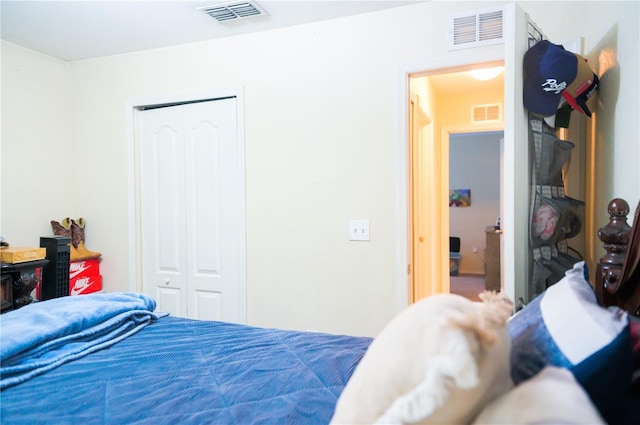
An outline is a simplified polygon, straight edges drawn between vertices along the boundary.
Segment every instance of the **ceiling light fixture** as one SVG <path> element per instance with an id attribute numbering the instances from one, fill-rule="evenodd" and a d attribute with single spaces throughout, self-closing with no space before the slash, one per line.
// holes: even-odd
<path id="1" fill-rule="evenodd" d="M 502 65 L 498 67 L 486 68 L 482 69 L 478 69 L 467 71 L 471 76 L 476 79 L 482 81 L 490 80 L 496 77 L 503 72 L 504 68 Z"/>

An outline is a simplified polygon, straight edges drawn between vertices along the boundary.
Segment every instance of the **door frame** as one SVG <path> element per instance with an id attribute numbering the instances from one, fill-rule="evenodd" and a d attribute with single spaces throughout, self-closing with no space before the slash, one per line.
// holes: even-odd
<path id="1" fill-rule="evenodd" d="M 502 136 L 499 141 L 500 169 L 500 211 L 503 212 L 503 199 L 504 183 L 503 179 L 504 173 L 504 165 L 503 161 L 504 155 L 504 125 L 501 123 L 494 124 L 470 125 L 456 125 L 443 127 L 441 133 L 441 139 L 443 147 L 443 162 L 450 164 L 450 142 L 451 136 L 461 134 L 477 134 L 501 132 Z M 450 229 L 450 216 L 451 212 L 449 208 L 447 220 Z M 501 284 L 501 290 L 504 290 L 502 283 Z M 450 177 L 450 171 L 447 180 Z M 445 278 L 449 278 L 448 274 Z"/>
<path id="2" fill-rule="evenodd" d="M 504 131 L 503 179 L 504 185 L 501 220 L 504 231 L 501 240 L 501 275 L 505 295 L 515 302 L 524 296 L 524 289 L 530 275 L 528 238 L 528 201 L 530 178 L 529 169 L 521 164 L 530 164 L 527 131 L 526 114 L 521 100 L 522 80 L 521 60 L 527 48 L 527 30 L 528 16 L 515 4 L 506 4 L 504 8 L 504 44 L 453 52 L 445 56 L 427 59 L 422 62 L 399 66 L 396 75 L 397 106 L 396 111 L 396 194 L 396 235 L 396 304 L 398 312 L 407 307 L 408 297 L 408 250 L 409 208 L 408 191 L 410 186 L 408 181 L 409 113 L 409 79 L 411 75 L 423 73 L 442 73 L 455 68 L 496 61 L 503 61 L 505 68 Z M 443 249 L 439 244 L 431 249 Z"/>
<path id="3" fill-rule="evenodd" d="M 410 187 L 408 166 L 410 161 L 409 142 L 409 123 L 410 113 L 409 106 L 410 98 L 409 81 L 412 76 L 420 74 L 424 75 L 445 73 L 455 69 L 482 63 L 504 61 L 504 45 L 499 45 L 476 51 L 467 51 L 437 58 L 432 58 L 427 62 L 412 64 L 401 67 L 397 72 L 398 114 L 398 141 L 396 145 L 397 171 L 396 181 L 397 195 L 397 232 L 398 236 L 397 251 L 397 308 L 399 312 L 406 307 L 409 297 L 407 279 L 407 270 L 410 263 L 409 255 L 406 248 L 410 242 L 409 221 L 411 212 L 409 208 L 409 192 Z M 426 251 L 442 250 L 441 243 L 432 243 L 425 247 Z M 448 219 L 446 223 L 440 223 L 440 226 L 448 225 Z M 440 268 L 448 268 L 448 263 Z M 446 169 L 448 175 L 449 169 L 447 164 Z M 439 187 L 436 193 L 442 192 Z"/>
<path id="4" fill-rule="evenodd" d="M 239 86 L 182 94 L 168 94 L 155 96 L 135 98 L 126 102 L 127 163 L 128 187 L 128 212 L 127 216 L 129 260 L 129 291 L 142 292 L 141 226 L 140 181 L 139 130 L 138 126 L 142 107 L 188 103 L 232 97 L 236 98 L 237 133 L 239 164 L 240 172 L 238 176 L 241 190 L 240 199 L 243 220 L 239 237 L 245 242 L 240 261 L 241 265 L 241 282 L 239 282 L 243 311 L 239 314 L 246 321 L 246 203 L 244 113 L 244 86 Z"/>
<path id="5" fill-rule="evenodd" d="M 413 304 L 425 295 L 421 285 L 416 285 L 416 281 L 423 281 L 424 270 L 417 260 L 422 252 L 420 240 L 421 236 L 420 229 L 421 221 L 416 219 L 422 209 L 420 193 L 423 185 L 420 184 L 425 167 L 419 165 L 425 145 L 433 140 L 433 130 L 429 127 L 433 120 L 422 108 L 419 94 L 410 94 L 410 113 L 408 147 L 408 184 L 407 193 L 408 199 L 407 203 L 408 215 L 408 242 L 407 246 L 408 252 L 408 265 L 407 269 L 408 277 L 408 304 Z M 427 140 L 423 140 L 424 133 L 429 136 Z M 411 80 L 408 84 L 411 88 Z"/>

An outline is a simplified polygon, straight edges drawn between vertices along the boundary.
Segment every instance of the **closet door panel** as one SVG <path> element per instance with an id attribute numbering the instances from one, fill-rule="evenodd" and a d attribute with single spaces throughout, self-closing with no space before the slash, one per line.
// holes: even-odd
<path id="1" fill-rule="evenodd" d="M 239 255 L 244 246 L 240 230 L 244 220 L 240 200 L 238 148 L 235 98 L 186 105 L 185 123 L 187 143 L 186 156 L 187 183 L 186 187 L 188 257 L 187 266 L 189 281 L 189 315 L 197 319 L 240 321 L 238 305 L 242 302 L 239 290 L 241 267 L 238 261 Z"/>
<path id="2" fill-rule="evenodd" d="M 182 316 L 186 315 L 186 254 L 185 250 L 186 238 L 184 227 L 184 207 L 185 203 L 184 186 L 184 134 L 182 117 L 165 107 L 153 110 L 145 111 L 140 130 L 140 146 L 141 160 L 140 167 L 142 220 L 141 227 L 143 246 L 142 250 L 143 276 L 143 291 L 154 297 L 158 303 L 158 310 L 167 311 L 175 315 Z"/>
<path id="3" fill-rule="evenodd" d="M 245 323 L 244 264 L 245 243 L 244 239 L 243 154 L 238 138 L 236 97 L 152 109 L 142 112 L 140 138 L 140 164 L 143 291 L 156 298 L 159 310 L 166 311 L 178 316 L 207 320 L 218 320 Z"/>

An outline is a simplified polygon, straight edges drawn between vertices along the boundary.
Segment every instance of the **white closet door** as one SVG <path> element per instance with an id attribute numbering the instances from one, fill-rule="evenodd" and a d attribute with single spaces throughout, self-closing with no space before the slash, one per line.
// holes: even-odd
<path id="1" fill-rule="evenodd" d="M 243 168 L 237 135 L 236 100 L 229 98 L 147 110 L 141 113 L 140 132 L 140 170 L 143 291 L 156 299 L 158 303 L 157 311 L 167 311 L 176 316 L 208 320 L 220 320 L 245 323 L 244 260 L 245 256 L 242 176 Z"/>
<path id="2" fill-rule="evenodd" d="M 157 310 L 167 311 L 176 316 L 187 317 L 186 233 L 184 229 L 185 223 L 185 148 L 182 114 L 174 108 L 160 108 L 145 111 L 141 114 L 140 131 L 140 176 L 142 252 L 142 274 L 143 292 L 155 298 L 158 304 Z"/>

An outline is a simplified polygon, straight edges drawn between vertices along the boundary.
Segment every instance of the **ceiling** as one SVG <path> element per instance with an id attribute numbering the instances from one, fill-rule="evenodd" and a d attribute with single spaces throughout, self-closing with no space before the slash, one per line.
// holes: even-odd
<path id="1" fill-rule="evenodd" d="M 109 0 L 47 0 L 43 1 L 21 0 L 0 0 L 1 39 L 67 61 L 73 61 L 164 47 L 285 27 L 365 13 L 423 2 L 427 0 L 354 0 L 348 1 L 326 0 L 256 0 L 257 5 L 265 11 L 266 15 L 226 22 L 219 22 L 196 8 L 230 2 L 226 0 Z"/>
<path id="2" fill-rule="evenodd" d="M 67 61 L 81 60 L 177 45 L 274 29 L 405 6 L 430 0 L 257 0 L 253 3 L 265 11 L 267 15 L 221 23 L 201 11 L 200 7 L 231 3 L 225 0 L 0 0 L 0 30 L 2 39 L 35 51 Z M 429 79 L 436 93 L 463 94 L 480 89 L 503 90 L 503 75 L 494 80 L 480 84 L 465 73 L 449 73 L 430 76 Z"/>
<path id="3" fill-rule="evenodd" d="M 491 92 L 502 92 L 504 89 L 504 71 L 495 78 L 485 81 L 479 81 L 475 79 L 465 71 L 452 72 L 433 74 L 428 74 L 428 79 L 431 86 L 436 95 L 444 95 L 448 96 L 457 95 L 467 95 L 472 93 L 476 94 L 480 91 Z M 495 63 L 490 66 L 495 66 Z"/>

